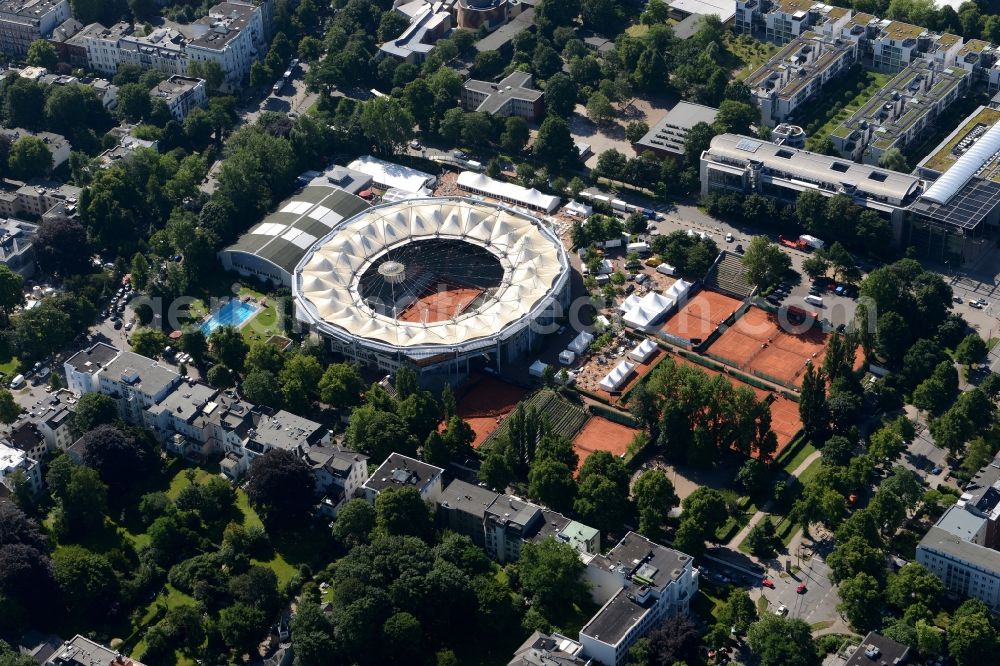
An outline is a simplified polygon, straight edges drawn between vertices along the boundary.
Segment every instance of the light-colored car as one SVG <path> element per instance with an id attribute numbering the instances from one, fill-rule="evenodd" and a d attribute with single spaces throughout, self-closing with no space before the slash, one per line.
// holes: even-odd
<path id="1" fill-rule="evenodd" d="M 733 242 L 734 238 L 732 233 L 727 233 L 725 237 L 725 242 L 729 243 Z"/>
<path id="2" fill-rule="evenodd" d="M 789 611 L 787 607 L 782 603 L 775 611 L 775 615 L 783 617 L 787 615 Z"/>

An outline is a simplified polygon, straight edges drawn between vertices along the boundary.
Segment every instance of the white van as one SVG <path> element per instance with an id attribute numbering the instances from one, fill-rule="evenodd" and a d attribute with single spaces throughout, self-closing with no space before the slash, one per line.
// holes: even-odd
<path id="1" fill-rule="evenodd" d="M 19 389 L 25 385 L 25 378 L 23 374 L 17 374 L 10 383 L 10 387 L 13 389 Z"/>
<path id="2" fill-rule="evenodd" d="M 805 302 L 818 307 L 823 307 L 824 303 L 822 297 L 815 295 L 810 294 L 804 297 Z"/>

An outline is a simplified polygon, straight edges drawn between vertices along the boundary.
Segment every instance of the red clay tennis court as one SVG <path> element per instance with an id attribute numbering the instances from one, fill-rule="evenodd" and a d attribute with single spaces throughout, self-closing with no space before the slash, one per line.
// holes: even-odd
<path id="1" fill-rule="evenodd" d="M 629 445 L 639 430 L 619 424 L 599 416 L 592 416 L 573 441 L 573 447 L 579 458 L 577 472 L 588 456 L 595 451 L 607 451 L 617 457 L 623 456 L 627 451 Z"/>
<path id="2" fill-rule="evenodd" d="M 498 380 L 492 377 L 482 376 L 472 384 L 467 384 L 468 390 L 457 399 L 457 414 L 470 425 L 476 434 L 472 446 L 477 449 L 498 427 L 503 418 L 510 414 L 527 393 L 524 389 Z"/>
<path id="3" fill-rule="evenodd" d="M 481 289 L 462 286 L 444 286 L 439 289 L 434 289 L 427 292 L 403 310 L 398 317 L 399 321 L 429 323 L 447 320 L 460 314 L 482 293 Z"/>
<path id="4" fill-rule="evenodd" d="M 713 376 L 721 375 L 735 387 L 746 387 L 753 391 L 756 398 L 760 400 L 770 397 L 771 427 L 777 438 L 777 447 L 772 459 L 786 447 L 800 430 L 802 426 L 797 403 L 784 397 L 743 382 L 738 378 L 729 374 L 700 365 L 678 355 L 671 355 L 672 360 L 679 365 L 688 365 L 697 368 L 708 375 Z"/>
<path id="5" fill-rule="evenodd" d="M 741 301 L 717 292 L 702 289 L 681 308 L 663 325 L 662 330 L 667 333 L 687 340 L 707 338 L 718 326 L 722 322 L 732 315 L 740 307 Z"/>
<path id="6" fill-rule="evenodd" d="M 726 360 L 742 370 L 766 379 L 776 380 L 787 385 L 800 386 L 807 359 L 816 364 L 821 363 L 828 336 L 817 325 L 801 333 L 790 332 L 782 329 L 779 325 L 777 317 L 758 308 L 751 307 L 735 324 L 723 333 L 709 349 L 710 354 Z"/>
<path id="7" fill-rule="evenodd" d="M 772 423 L 771 427 L 777 438 L 777 448 L 774 455 L 776 456 L 789 444 L 792 439 L 802 428 L 798 403 L 776 394 L 770 406 Z"/>

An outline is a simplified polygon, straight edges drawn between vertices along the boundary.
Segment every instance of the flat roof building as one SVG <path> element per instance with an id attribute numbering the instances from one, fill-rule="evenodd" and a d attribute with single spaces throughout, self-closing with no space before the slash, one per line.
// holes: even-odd
<path id="1" fill-rule="evenodd" d="M 561 204 L 561 200 L 558 196 L 545 194 L 534 188 L 527 188 L 514 184 L 492 178 L 483 174 L 469 171 L 461 171 L 455 184 L 461 189 L 473 193 L 496 199 L 515 206 L 549 214 L 555 211 Z"/>
<path id="2" fill-rule="evenodd" d="M 411 487 L 416 489 L 425 501 L 437 502 L 442 493 L 442 479 L 443 469 L 398 453 L 392 453 L 365 482 L 362 487 L 362 491 L 367 500 L 374 503 L 379 493 L 391 488 L 402 488 Z"/>
<path id="3" fill-rule="evenodd" d="M 809 31 L 784 46 L 766 63 L 744 80 L 761 112 L 761 123 L 773 127 L 785 120 L 804 104 L 816 97 L 831 80 L 844 74 L 858 59 L 857 44 L 825 36 L 813 31 Z"/>
<path id="4" fill-rule="evenodd" d="M 339 222 L 369 208 L 369 204 L 355 195 L 332 185 L 314 182 L 279 204 L 278 209 L 267 216 L 232 244 L 219 252 L 219 259 L 225 269 L 269 280 L 277 285 L 292 286 L 292 272 L 311 246 Z"/>
<path id="5" fill-rule="evenodd" d="M 89 392 L 97 391 L 99 387 L 99 375 L 117 356 L 120 350 L 108 344 L 99 342 L 89 348 L 79 351 L 64 362 L 64 369 L 66 376 L 68 389 L 79 395 Z"/>
<path id="6" fill-rule="evenodd" d="M 939 117 L 969 89 L 972 76 L 964 69 L 952 67 L 941 69 L 932 61 L 921 58 L 908 66 L 829 134 L 834 145 L 843 157 L 868 164 L 877 164 L 886 152 L 893 149 L 904 151 L 934 128 Z"/>
<path id="7" fill-rule="evenodd" d="M 159 99 L 165 102 L 172 116 L 179 122 L 183 122 L 188 113 L 195 108 L 204 106 L 207 102 L 206 83 L 204 79 L 173 75 L 158 83 L 150 92 L 150 96 L 155 100 Z"/>
<path id="8" fill-rule="evenodd" d="M 544 93 L 532 87 L 532 74 L 516 70 L 497 83 L 472 79 L 467 80 L 463 86 L 461 101 L 466 110 L 486 113 L 501 116 L 519 116 L 531 121 L 537 121 L 544 113 Z"/>
<path id="9" fill-rule="evenodd" d="M 654 629 L 666 618 L 688 613 L 690 604 L 698 589 L 698 572 L 691 557 L 676 550 L 659 545 L 631 531 L 607 554 L 590 557 L 584 575 L 595 601 L 603 606 L 580 630 L 579 639 L 587 656 L 603 664 L 616 665 L 621 663 L 634 643 Z"/>
<path id="10" fill-rule="evenodd" d="M 711 107 L 684 101 L 680 101 L 641 138 L 636 142 L 635 147 L 637 153 L 651 151 L 659 157 L 676 157 L 685 155 L 685 143 L 688 132 L 696 125 L 703 122 L 709 124 L 713 124 L 719 110 Z"/>
<path id="11" fill-rule="evenodd" d="M 536 631 L 516 650 L 513 657 L 506 666 L 592 666 L 594 662 L 583 654 L 583 648 L 581 644 L 558 633 L 549 635 Z"/>
<path id="12" fill-rule="evenodd" d="M 910 655 L 910 648 L 873 631 L 868 633 L 855 650 L 844 666 L 906 666 Z"/>
<path id="13" fill-rule="evenodd" d="M 801 191 L 816 191 L 828 197 L 840 194 L 849 195 L 857 205 L 876 211 L 890 221 L 897 238 L 901 237 L 905 211 L 923 191 L 923 182 L 914 176 L 799 149 L 734 134 L 721 134 L 712 139 L 709 149 L 703 152 L 701 159 L 701 183 L 703 196 L 711 192 L 755 192 L 786 203 L 793 203 Z"/>

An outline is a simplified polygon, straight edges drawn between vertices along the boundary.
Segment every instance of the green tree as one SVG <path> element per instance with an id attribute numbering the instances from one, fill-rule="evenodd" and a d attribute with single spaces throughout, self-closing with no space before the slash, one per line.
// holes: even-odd
<path id="1" fill-rule="evenodd" d="M 751 126 L 760 123 L 760 110 L 755 104 L 727 99 L 721 102 L 714 123 L 715 130 L 720 133 L 752 134 Z"/>
<path id="2" fill-rule="evenodd" d="M 9 390 L 5 388 L 0 388 L 0 422 L 8 425 L 16 421 L 22 411 L 20 405 L 17 404 L 13 396 Z"/>
<path id="3" fill-rule="evenodd" d="M 777 284 L 784 276 L 791 266 L 791 258 L 780 249 L 776 244 L 772 243 L 764 236 L 755 236 L 749 243 L 742 258 L 743 263 L 747 270 L 748 278 L 752 284 L 763 289 Z"/>
<path id="4" fill-rule="evenodd" d="M 44 39 L 35 39 L 29 46 L 26 57 L 26 62 L 30 65 L 45 68 L 53 73 L 58 63 L 58 55 L 54 46 L 48 41 Z"/>
<path id="5" fill-rule="evenodd" d="M 997 631 L 992 626 L 988 613 L 973 612 L 968 614 L 963 614 L 956 613 L 957 617 L 951 623 L 948 630 L 948 646 L 949 652 L 959 666 L 971 666 L 990 662 L 998 647 Z"/>
<path id="6" fill-rule="evenodd" d="M 152 112 L 152 101 L 147 87 L 140 83 L 129 83 L 119 87 L 116 112 L 119 118 L 135 124 L 149 119 Z"/>
<path id="7" fill-rule="evenodd" d="M 884 596 L 878 581 L 869 574 L 862 572 L 839 583 L 839 594 L 841 602 L 838 606 L 838 610 L 843 613 L 854 628 L 863 632 L 879 624 L 884 602 Z"/>
<path id="8" fill-rule="evenodd" d="M 910 173 L 910 168 L 904 155 L 898 148 L 891 148 L 884 153 L 879 160 L 879 166 L 883 168 L 905 173 Z"/>
<path id="9" fill-rule="evenodd" d="M 488 450 L 479 470 L 479 479 L 490 488 L 501 491 L 505 491 L 506 487 L 514 480 L 515 476 L 516 457 L 512 446 L 508 440 L 502 439 L 493 444 Z"/>
<path id="10" fill-rule="evenodd" d="M 253 403 L 267 406 L 276 409 L 281 407 L 283 403 L 283 395 L 280 382 L 274 374 L 265 370 L 254 369 L 247 374 L 242 383 L 242 391 L 247 400 Z"/>
<path id="11" fill-rule="evenodd" d="M 204 357 L 208 350 L 208 340 L 204 332 L 199 328 L 190 328 L 182 332 L 179 342 L 179 346 L 182 351 L 190 355 L 196 365 L 200 365 L 203 361 Z"/>
<path id="12" fill-rule="evenodd" d="M 719 608 L 717 616 L 719 622 L 726 626 L 728 634 L 729 628 L 734 627 L 736 635 L 745 635 L 749 628 L 758 618 L 756 607 L 745 590 L 738 588 L 733 588 L 726 600 Z"/>
<path id="13" fill-rule="evenodd" d="M 429 541 L 433 533 L 433 522 L 428 506 L 415 488 L 407 487 L 405 488 L 390 488 L 383 491 L 376 497 L 376 528 L 386 534 L 401 536 L 414 536 Z"/>
<path id="14" fill-rule="evenodd" d="M 388 97 L 377 97 L 363 104 L 360 117 L 360 126 L 366 138 L 378 154 L 392 156 L 401 151 L 412 137 L 416 121 L 409 111 L 398 100 Z"/>
<path id="15" fill-rule="evenodd" d="M 822 439 L 828 431 L 830 417 L 826 399 L 825 374 L 822 369 L 816 369 L 812 363 L 808 363 L 803 378 L 800 395 L 799 412 L 806 434 L 814 439 Z"/>
<path id="16" fill-rule="evenodd" d="M 299 523 L 307 517 L 313 505 L 313 496 L 314 484 L 311 471 L 303 460 L 290 451 L 282 449 L 273 449 L 253 459 L 247 477 L 246 493 L 249 499 L 270 527 L 291 526 Z"/>
<path id="17" fill-rule="evenodd" d="M 504 129 L 500 138 L 500 144 L 502 149 L 507 153 L 516 154 L 520 153 L 524 148 L 530 138 L 530 131 L 526 121 L 522 118 L 518 116 L 512 116 L 505 119 Z"/>
<path id="18" fill-rule="evenodd" d="M 543 540 L 526 543 L 522 547 L 521 556 L 516 565 L 518 575 L 524 593 L 540 611 L 544 616 L 578 602 L 586 596 L 586 587 L 579 577 L 583 570 L 583 565 L 573 547 L 568 544 L 559 542 L 550 537 Z"/>
<path id="19" fill-rule="evenodd" d="M 631 121 L 626 127 L 626 140 L 632 143 L 639 141 L 649 130 L 648 124 L 642 121 Z"/>
<path id="20" fill-rule="evenodd" d="M 912 605 L 919 603 L 931 609 L 939 608 L 940 600 L 945 596 L 945 591 L 942 581 L 922 565 L 917 563 L 908 563 L 897 572 L 889 577 L 886 593 L 886 598 L 890 604 L 904 611 Z"/>
<path id="21" fill-rule="evenodd" d="M 577 489 L 572 470 L 564 463 L 556 459 L 548 458 L 535 461 L 532 465 L 528 476 L 529 486 L 529 495 L 543 504 L 557 511 L 567 512 L 572 509 Z"/>
<path id="22" fill-rule="evenodd" d="M 209 336 L 209 343 L 215 355 L 221 363 L 227 367 L 237 371 L 241 370 L 244 365 L 244 360 L 248 351 L 248 347 L 239 330 L 232 326 L 224 325 L 215 329 Z"/>
<path id="23" fill-rule="evenodd" d="M 600 92 L 596 92 L 589 99 L 586 106 L 587 116 L 591 121 L 599 125 L 607 123 L 614 115 L 614 111 L 608 98 Z"/>
<path id="24" fill-rule="evenodd" d="M 71 615 L 80 618 L 100 616 L 118 598 L 118 579 L 114 570 L 106 558 L 78 546 L 63 546 L 53 554 L 53 568 L 56 580 L 67 602 Z"/>
<path id="25" fill-rule="evenodd" d="M 82 395 L 77 403 L 72 426 L 75 436 L 79 437 L 101 425 L 112 423 L 118 416 L 116 405 L 110 397 L 96 392 L 89 392 Z"/>
<path id="26" fill-rule="evenodd" d="M 751 649 L 759 658 L 762 666 L 818 666 L 820 661 L 809 625 L 799 619 L 788 619 L 771 614 L 766 614 L 751 625 L 747 633 L 747 641 Z"/>
<path id="27" fill-rule="evenodd" d="M 773 557 L 781 543 L 781 541 L 777 534 L 773 522 L 766 515 L 762 520 L 757 523 L 750 531 L 747 536 L 747 544 L 752 554 L 757 557 L 767 559 Z"/>
<path id="28" fill-rule="evenodd" d="M 156 358 L 160 356 L 168 343 L 168 339 L 162 330 L 145 327 L 139 329 L 132 334 L 131 341 L 132 350 L 136 353 L 149 358 Z"/>
<path id="29" fill-rule="evenodd" d="M 47 145 L 38 137 L 27 135 L 18 139 L 12 144 L 8 158 L 8 172 L 15 178 L 26 180 L 34 178 L 47 176 L 53 168 L 53 162 L 52 155 Z"/>
<path id="30" fill-rule="evenodd" d="M 549 115 L 543 121 L 539 129 L 533 149 L 535 158 L 553 167 L 565 167 L 578 162 L 578 154 L 567 123 L 557 116 Z"/>
<path id="31" fill-rule="evenodd" d="M 368 542 L 372 531 L 376 524 L 376 511 L 368 501 L 360 498 L 356 498 L 348 501 L 338 512 L 333 527 L 333 536 L 348 549 Z"/>
<path id="32" fill-rule="evenodd" d="M 639 516 L 639 532 L 653 540 L 657 540 L 662 537 L 662 527 L 670 511 L 678 505 L 678 498 L 672 484 L 663 471 L 659 469 L 651 469 L 642 473 L 636 481 L 633 488 L 633 493 Z"/>
<path id="33" fill-rule="evenodd" d="M 227 645 L 240 651 L 248 650 L 254 647 L 267 630 L 268 620 L 263 610 L 246 604 L 236 603 L 221 610 L 219 614 L 218 629 L 220 636 Z"/>
<path id="34" fill-rule="evenodd" d="M 360 396 L 363 386 L 361 379 L 356 368 L 352 365 L 344 363 L 328 365 L 319 383 L 320 399 L 325 403 L 339 407 L 346 407 L 357 405 L 360 401 Z"/>
<path id="35" fill-rule="evenodd" d="M 955 350 L 955 360 L 960 363 L 969 366 L 981 362 L 986 358 L 988 350 L 986 344 L 978 334 L 972 333 L 962 340 Z"/>

